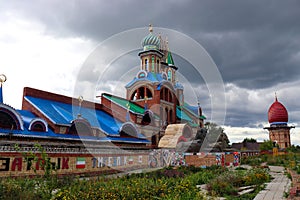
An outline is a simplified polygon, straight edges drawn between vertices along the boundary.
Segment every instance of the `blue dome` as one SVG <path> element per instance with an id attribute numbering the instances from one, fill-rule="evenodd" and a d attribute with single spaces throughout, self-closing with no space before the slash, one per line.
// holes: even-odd
<path id="1" fill-rule="evenodd" d="M 184 88 L 182 84 L 178 82 L 176 82 L 174 86 L 176 89 L 182 89 L 183 91 Z"/>
<path id="2" fill-rule="evenodd" d="M 158 37 L 151 32 L 142 40 L 142 46 L 144 49 L 145 50 L 155 49 L 158 50 L 160 46 L 160 41 L 159 37 Z"/>

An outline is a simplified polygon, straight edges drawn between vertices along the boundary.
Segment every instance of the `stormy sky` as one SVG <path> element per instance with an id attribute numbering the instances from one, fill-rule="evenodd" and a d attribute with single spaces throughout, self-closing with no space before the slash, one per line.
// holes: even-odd
<path id="1" fill-rule="evenodd" d="M 0 1 L 0 72 L 6 75 L 8 79 L 3 88 L 4 96 L 4 102 L 18 109 L 21 107 L 22 89 L 27 86 L 75 97 L 79 88 L 75 88 L 79 82 L 86 87 L 79 90 L 83 96 L 88 96 L 89 91 L 104 91 L 124 96 L 125 90 L 124 85 L 133 78 L 139 69 L 138 48 L 124 55 L 120 55 L 107 67 L 98 67 L 102 57 L 91 56 L 100 45 L 104 48 L 105 41 L 125 31 L 137 29 L 144 30 L 135 36 L 139 45 L 142 38 L 148 34 L 147 26 L 150 22 L 155 27 L 172 30 L 184 34 L 199 43 L 207 52 L 217 67 L 224 84 L 224 92 L 226 99 L 226 115 L 224 123 L 225 130 L 231 142 L 241 141 L 244 137 L 252 137 L 261 141 L 268 138 L 268 133 L 261 128 L 268 125 L 267 116 L 268 107 L 274 102 L 274 93 L 277 92 L 278 99 L 285 105 L 289 112 L 289 123 L 296 126 L 300 124 L 300 111 L 299 107 L 300 91 L 299 87 L 300 81 L 300 2 L 296 0 L 269 0 L 264 1 L 256 0 L 240 1 L 236 0 L 217 1 L 213 0 L 201 1 L 140 1 L 119 1 L 115 0 L 105 1 L 88 0 L 76 1 L 62 1 L 58 0 L 40 1 Z M 178 77 L 185 85 L 187 101 L 192 104 L 196 103 L 195 96 L 189 96 L 196 90 L 205 115 L 210 119 L 212 107 L 211 94 L 204 77 L 195 74 L 188 60 L 174 53 L 174 59 L 178 69 Z M 115 44 L 106 51 L 100 51 L 108 57 L 112 56 L 132 40 L 124 40 Z M 299 136 L 300 132 L 297 128 L 292 130 L 292 143 L 300 144 Z M 170 51 L 178 41 L 169 34 Z M 98 65 L 91 64 L 97 59 Z M 220 104 L 225 103 L 219 98 Z M 165 36 L 164 32 L 160 33 Z"/>

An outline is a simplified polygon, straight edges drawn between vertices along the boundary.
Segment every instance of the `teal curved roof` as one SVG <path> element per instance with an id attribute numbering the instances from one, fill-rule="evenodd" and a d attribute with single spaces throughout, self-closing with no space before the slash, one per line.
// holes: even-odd
<path id="1" fill-rule="evenodd" d="M 158 36 L 154 35 L 151 31 L 147 36 L 143 38 L 142 43 L 142 48 L 143 46 L 144 50 L 155 49 L 159 49 L 160 44 L 160 40 Z"/>
<path id="2" fill-rule="evenodd" d="M 135 103 L 123 98 L 111 95 L 105 93 L 101 94 L 106 98 L 115 103 L 127 109 L 128 105 L 129 107 L 130 112 L 131 112 L 142 115 L 145 113 L 145 108 L 140 106 L 137 104 L 135 104 Z M 159 116 L 155 114 L 154 115 L 155 119 L 159 119 Z"/>

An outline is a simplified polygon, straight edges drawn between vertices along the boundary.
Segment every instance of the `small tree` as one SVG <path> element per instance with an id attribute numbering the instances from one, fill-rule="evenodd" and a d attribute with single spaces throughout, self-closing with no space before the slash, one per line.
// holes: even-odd
<path id="1" fill-rule="evenodd" d="M 250 143 L 255 143 L 258 141 L 256 139 L 252 138 L 245 138 L 243 141 L 243 143 L 249 142 Z"/>
<path id="2" fill-rule="evenodd" d="M 206 122 L 205 125 L 205 127 L 207 130 L 206 138 L 209 143 L 215 143 L 215 144 L 214 148 L 219 150 L 217 151 L 222 151 L 226 148 L 228 147 L 230 142 L 226 133 L 225 133 L 223 128 L 216 124 L 217 123 Z"/>
<path id="3" fill-rule="evenodd" d="M 27 152 L 22 152 L 22 154 L 25 160 L 33 171 L 36 173 L 37 169 L 36 169 L 37 167 L 42 169 L 44 171 L 44 175 L 42 175 L 46 178 L 49 178 L 52 173 L 52 172 L 56 170 L 52 163 L 51 164 L 50 158 L 43 147 L 39 144 L 34 144 L 34 147 L 37 148 L 40 155 L 41 156 L 36 155 L 38 154 L 31 151 Z M 19 151 L 22 149 L 16 144 L 15 147 L 16 150 Z M 38 163 L 38 166 L 34 165 L 33 166 L 33 162 Z"/>
<path id="4" fill-rule="evenodd" d="M 272 150 L 274 146 L 272 141 L 270 140 L 265 140 L 263 141 L 265 142 L 261 143 L 260 148 L 260 150 L 265 151 L 263 150 L 268 150 L 266 151 L 271 150 Z"/>

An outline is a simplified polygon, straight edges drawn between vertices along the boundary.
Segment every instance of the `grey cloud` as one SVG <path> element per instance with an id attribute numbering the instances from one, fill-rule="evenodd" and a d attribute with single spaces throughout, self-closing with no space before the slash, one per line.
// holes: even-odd
<path id="1" fill-rule="evenodd" d="M 296 0 L 283 1 L 277 0 L 269 0 L 262 2 L 258 0 L 241 1 L 237 0 L 217 1 L 186 1 L 182 2 L 164 1 L 142 1 L 138 0 L 130 1 L 61 1 L 35 1 L 31 3 L 20 1 L 2 1 L 0 9 L 0 20 L 5 20 L 10 13 L 42 23 L 45 27 L 46 34 L 50 34 L 60 38 L 72 36 L 86 38 L 95 42 L 101 42 L 113 35 L 126 30 L 138 27 L 145 27 L 145 36 L 147 32 L 147 24 L 152 23 L 158 27 L 174 29 L 188 35 L 200 43 L 208 52 L 216 64 L 227 87 L 227 94 L 231 89 L 228 84 L 238 88 L 233 92 L 240 97 L 234 100 L 228 98 L 226 124 L 237 126 L 261 127 L 258 122 L 267 122 L 267 108 L 273 101 L 273 93 L 277 90 L 282 91 L 282 101 L 290 111 L 291 123 L 299 123 L 300 119 L 298 109 L 299 90 L 297 86 L 300 75 L 299 64 L 300 58 L 300 2 Z M 211 110 L 209 92 L 206 87 L 204 80 L 186 60 L 178 55 L 174 54 L 175 63 L 179 68 L 178 72 L 195 88 L 199 87 L 199 91 L 202 107 L 209 117 Z M 116 60 L 106 72 L 103 81 L 115 80 L 125 83 L 132 78 L 132 67 L 140 65 L 136 50 Z M 93 82 L 99 81 L 99 72 L 102 68 L 93 63 L 87 63 L 78 80 L 85 86 L 91 87 Z M 258 90 L 260 97 L 254 100 L 250 93 Z M 252 103 L 256 101 L 261 111 L 250 107 L 256 106 Z M 177 41 L 169 41 L 170 46 Z M 193 98 L 187 95 L 187 100 Z M 139 41 L 144 37 L 140 35 Z"/>

